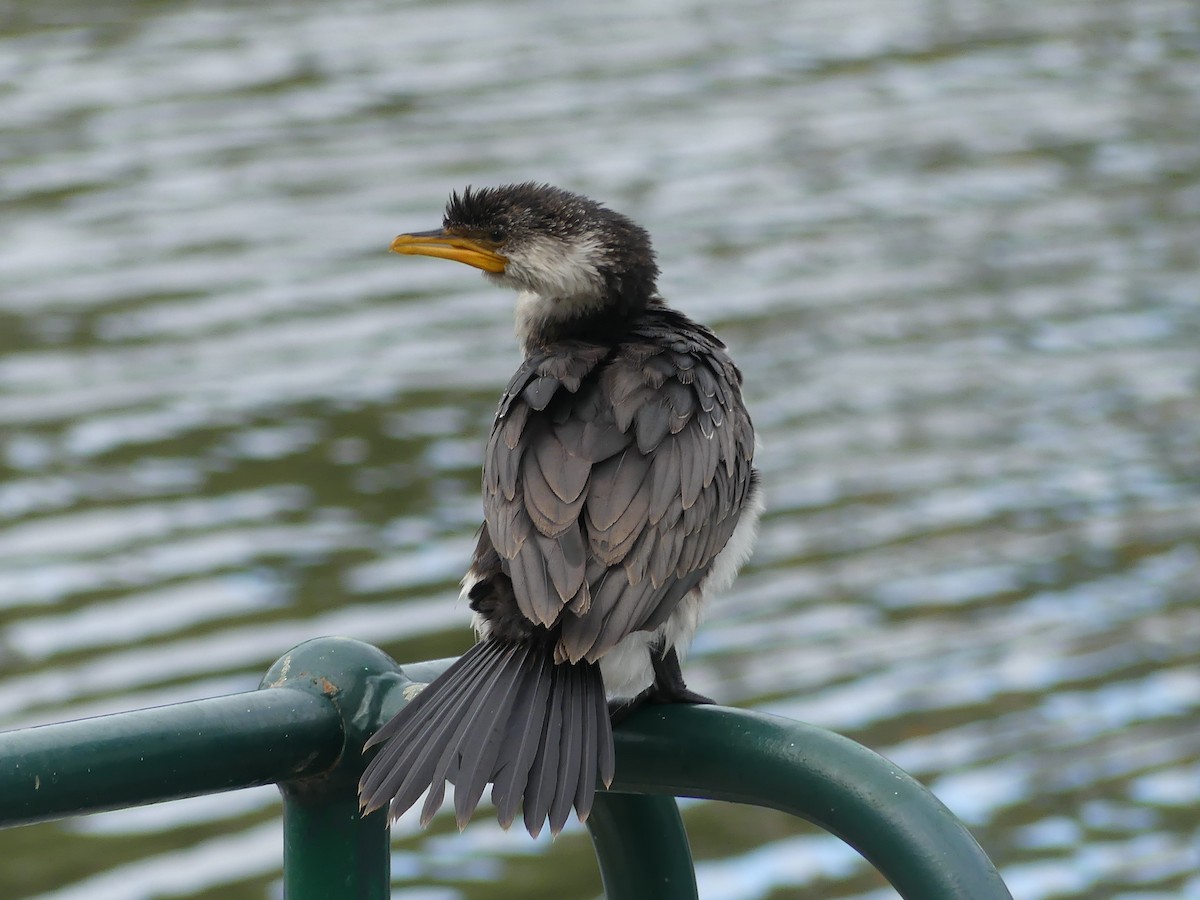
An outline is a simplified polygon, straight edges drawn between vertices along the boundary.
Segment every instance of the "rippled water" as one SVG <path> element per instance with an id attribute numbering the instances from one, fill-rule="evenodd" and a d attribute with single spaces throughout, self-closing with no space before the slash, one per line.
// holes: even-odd
<path id="1" fill-rule="evenodd" d="M 847 733 L 908 767 L 970 824 L 1019 898 L 1200 898 L 1200 12 L 1187 0 L 987 2 L 615 3 L 586 8 L 540 0 L 503 4 L 79 4 L 4 6 L 0 80 L 0 724 L 13 727 L 253 688 L 271 661 L 304 638 L 336 632 L 373 640 L 407 661 L 459 652 L 471 639 L 455 591 L 479 516 L 478 467 L 494 400 L 516 361 L 509 299 L 451 264 L 389 257 L 384 248 L 398 230 L 434 226 L 450 188 L 537 177 L 600 197 L 643 222 L 657 238 L 668 298 L 719 329 L 745 368 L 770 504 L 756 558 L 701 633 L 687 667 L 694 686 L 727 702 L 802 718 Z M 264 788 L 0 833 L 0 896 L 116 900 L 169 896 L 253 898 L 279 894 L 278 795 Z M 533 843 L 480 818 L 459 837 L 447 815 L 425 833 L 402 820 L 392 861 L 398 895 L 415 898 L 594 897 L 600 884 L 583 831 Z M 685 807 L 706 898 L 895 896 L 833 838 L 774 813 L 693 802 Z"/>

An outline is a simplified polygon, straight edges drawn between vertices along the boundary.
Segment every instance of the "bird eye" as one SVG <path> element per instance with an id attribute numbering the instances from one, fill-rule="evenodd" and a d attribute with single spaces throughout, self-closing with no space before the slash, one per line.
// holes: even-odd
<path id="1" fill-rule="evenodd" d="M 490 240 L 496 243 L 501 243 L 505 237 L 505 231 L 501 228 L 497 227 L 492 229 L 489 234 Z"/>

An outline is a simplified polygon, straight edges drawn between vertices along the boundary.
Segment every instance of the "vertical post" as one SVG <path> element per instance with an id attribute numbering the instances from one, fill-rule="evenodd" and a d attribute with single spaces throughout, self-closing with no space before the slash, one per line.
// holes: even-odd
<path id="1" fill-rule="evenodd" d="M 284 804 L 284 879 L 286 900 L 340 900 L 347 897 L 356 900 L 386 900 L 390 895 L 390 855 L 386 811 L 381 811 L 364 818 L 359 813 L 355 785 L 329 785 L 317 787 L 290 783 L 281 786 Z"/>
<path id="2" fill-rule="evenodd" d="M 336 763 L 319 775 L 279 783 L 284 803 L 284 888 L 286 900 L 386 900 L 390 895 L 390 845 L 386 810 L 362 818 L 358 809 L 357 784 L 365 765 L 361 747 L 380 719 L 379 705 L 398 679 L 397 666 L 385 653 L 369 645 L 343 638 L 323 638 L 299 645 L 279 660 L 266 675 L 260 688 L 290 687 L 316 694 L 335 707 L 342 725 L 343 743 Z"/>
<path id="3" fill-rule="evenodd" d="M 697 900 L 698 894 L 690 847 L 676 801 L 670 797 L 615 793 L 599 791 L 587 823 L 596 852 L 606 897 L 610 900 Z"/>

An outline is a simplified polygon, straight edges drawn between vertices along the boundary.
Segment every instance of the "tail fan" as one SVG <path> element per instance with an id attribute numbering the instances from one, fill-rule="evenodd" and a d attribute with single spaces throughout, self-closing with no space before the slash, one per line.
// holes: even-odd
<path id="1" fill-rule="evenodd" d="M 477 806 L 488 782 L 501 826 L 510 827 L 521 804 L 526 827 L 535 838 L 549 816 L 552 835 L 561 832 L 573 804 L 580 821 L 585 821 L 592 807 L 598 778 L 607 787 L 615 774 L 613 741 L 602 676 L 597 663 L 555 664 L 552 642 L 513 642 L 487 639 L 474 646 L 431 683 L 367 742 L 366 748 L 383 745 L 362 776 L 359 787 L 360 805 L 368 814 L 390 802 L 390 816 L 397 819 L 428 789 L 420 823 L 426 826 L 443 802 L 447 779 L 455 784 L 455 811 L 458 828 L 464 828 Z"/>

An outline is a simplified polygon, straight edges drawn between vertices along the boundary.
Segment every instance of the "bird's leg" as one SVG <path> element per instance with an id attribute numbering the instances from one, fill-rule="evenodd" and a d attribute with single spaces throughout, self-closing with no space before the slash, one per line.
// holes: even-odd
<path id="1" fill-rule="evenodd" d="M 664 703 L 715 704 L 714 700 L 689 689 L 684 680 L 676 651 L 673 646 L 661 654 L 650 654 L 655 677 L 655 682 L 651 689 L 655 694 L 653 702 Z"/>
<path id="2" fill-rule="evenodd" d="M 610 718 L 613 725 L 617 725 L 643 706 L 651 704 L 681 703 L 692 704 L 715 704 L 714 700 L 689 689 L 684 681 L 676 650 L 672 647 L 664 651 L 652 650 L 650 655 L 654 674 L 654 683 L 631 699 L 609 705 Z"/>

